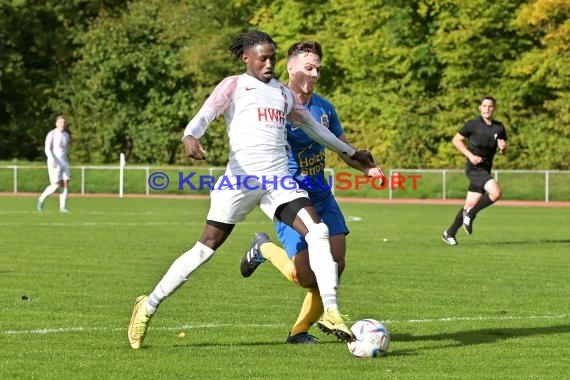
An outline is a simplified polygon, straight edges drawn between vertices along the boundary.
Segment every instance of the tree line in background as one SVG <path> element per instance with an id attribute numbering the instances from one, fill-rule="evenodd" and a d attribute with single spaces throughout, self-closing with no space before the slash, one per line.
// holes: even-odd
<path id="1" fill-rule="evenodd" d="M 356 146 L 370 149 L 384 167 L 459 168 L 465 162 L 449 141 L 467 119 L 478 116 L 478 99 L 489 93 L 498 99 L 496 118 L 506 124 L 511 141 L 506 157 L 497 159 L 496 167 L 527 169 L 570 169 L 570 0 L 350 0 L 308 1 L 286 0 L 43 0 L 0 0 L 0 159 L 44 160 L 43 141 L 57 114 L 67 115 L 74 142 L 70 154 L 73 163 L 116 163 L 119 151 L 126 154 L 128 163 L 186 163 L 180 139 L 184 127 L 222 77 L 243 73 L 243 63 L 233 63 L 228 47 L 233 37 L 245 30 L 260 29 L 270 34 L 278 44 L 278 77 L 286 82 L 285 52 L 291 43 L 307 39 L 319 40 L 324 49 L 323 69 L 317 92 L 334 102 L 348 137 Z M 224 165 L 227 159 L 227 139 L 223 119 L 212 124 L 202 141 L 208 152 L 208 165 Z M 333 165 L 340 162 L 330 155 Z"/>

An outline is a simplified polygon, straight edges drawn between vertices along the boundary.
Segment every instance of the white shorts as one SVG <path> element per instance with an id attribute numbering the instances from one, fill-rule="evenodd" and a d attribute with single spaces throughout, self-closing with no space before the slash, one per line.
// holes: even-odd
<path id="1" fill-rule="evenodd" d="M 61 163 L 56 167 L 54 168 L 51 161 L 48 161 L 47 165 L 48 167 L 48 172 L 51 185 L 52 184 L 58 184 L 62 180 L 70 180 L 70 169 L 68 163 Z"/>
<path id="2" fill-rule="evenodd" d="M 292 201 L 299 198 L 309 198 L 305 190 L 299 189 L 299 185 L 288 175 L 277 178 L 275 185 L 271 183 L 265 183 L 260 180 L 253 179 L 253 177 L 224 175 L 218 179 L 211 193 L 211 204 L 207 219 L 227 224 L 236 224 L 241 221 L 258 205 L 261 209 L 269 218 L 273 220 L 277 208 L 281 205 Z"/>

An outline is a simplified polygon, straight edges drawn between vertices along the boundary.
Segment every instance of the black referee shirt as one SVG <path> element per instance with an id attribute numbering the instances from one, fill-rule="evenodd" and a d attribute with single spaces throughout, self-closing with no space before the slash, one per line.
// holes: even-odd
<path id="1" fill-rule="evenodd" d="M 507 135 L 504 125 L 499 121 L 493 119 L 491 125 L 487 125 L 481 115 L 480 117 L 467 121 L 463 127 L 459 130 L 459 134 L 468 139 L 467 149 L 475 155 L 482 157 L 482 161 L 478 166 L 486 168 L 489 172 L 492 167 L 493 159 L 497 149 L 497 139 L 502 139 L 507 140 Z M 467 160 L 467 166 L 473 166 L 469 160 Z"/>

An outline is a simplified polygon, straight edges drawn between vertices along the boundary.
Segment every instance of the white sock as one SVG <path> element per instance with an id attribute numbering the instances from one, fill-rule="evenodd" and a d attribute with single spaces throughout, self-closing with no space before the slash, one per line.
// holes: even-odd
<path id="1" fill-rule="evenodd" d="M 308 244 L 309 260 L 310 266 L 315 275 L 319 290 L 325 310 L 328 308 L 333 308 L 338 310 L 337 292 L 338 284 L 338 264 L 334 261 L 331 253 L 327 226 L 323 223 L 312 225 L 309 233 L 304 237 Z"/>
<path id="2" fill-rule="evenodd" d="M 41 202 L 44 202 L 46 198 L 52 194 L 57 190 L 58 186 L 57 184 L 52 184 L 48 186 L 47 186 L 44 191 L 39 198 L 40 203 Z"/>
<path id="3" fill-rule="evenodd" d="M 65 209 L 66 207 L 66 201 L 68 193 L 68 189 L 64 187 L 61 192 L 59 197 L 60 205 L 60 209 Z"/>
<path id="4" fill-rule="evenodd" d="M 211 258 L 215 251 L 198 241 L 192 248 L 177 258 L 149 296 L 146 303 L 147 310 L 149 314 L 153 315 L 162 301 L 169 296 L 185 282 L 186 282 L 191 273 Z"/>

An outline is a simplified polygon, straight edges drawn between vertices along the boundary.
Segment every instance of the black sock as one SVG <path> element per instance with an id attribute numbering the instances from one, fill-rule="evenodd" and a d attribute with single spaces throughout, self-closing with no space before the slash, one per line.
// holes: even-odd
<path id="1" fill-rule="evenodd" d="M 477 214 L 478 212 L 494 203 L 489 197 L 490 196 L 486 193 L 485 193 L 471 210 L 470 209 L 468 213 L 473 219 Z"/>
<path id="2" fill-rule="evenodd" d="M 456 234 L 458 229 L 462 226 L 463 222 L 463 213 L 464 209 L 462 207 L 456 216 L 454 221 L 451 226 L 447 229 L 447 234 L 450 236 L 455 237 Z"/>

